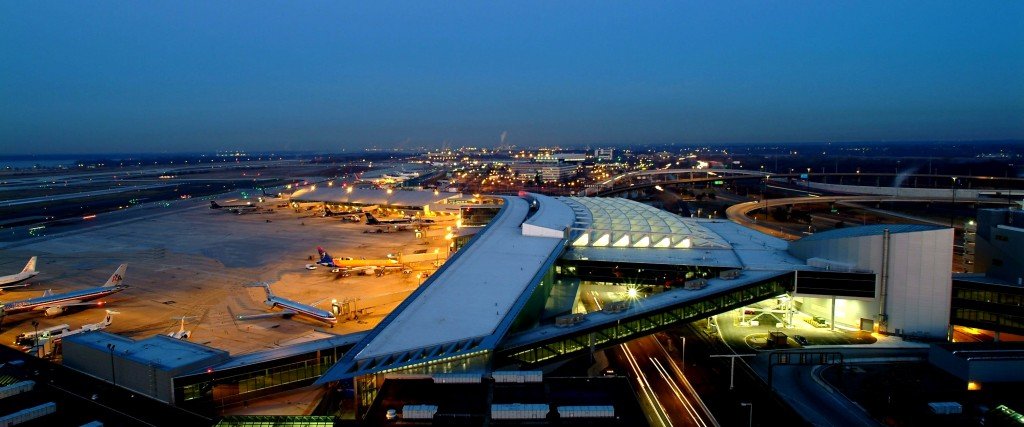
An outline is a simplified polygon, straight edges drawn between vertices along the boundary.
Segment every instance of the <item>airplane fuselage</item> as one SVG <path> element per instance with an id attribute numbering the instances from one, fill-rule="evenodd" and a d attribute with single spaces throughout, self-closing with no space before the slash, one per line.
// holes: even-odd
<path id="1" fill-rule="evenodd" d="M 315 320 L 333 325 L 337 323 L 337 319 L 333 313 L 308 305 L 276 296 L 272 296 L 265 301 L 271 306 L 295 312 L 295 313 Z"/>
<path id="2" fill-rule="evenodd" d="M 0 288 L 8 286 L 16 285 L 24 282 L 34 277 L 40 273 L 36 271 L 26 272 L 0 277 Z"/>
<path id="3" fill-rule="evenodd" d="M 4 314 L 7 315 L 32 311 L 39 311 L 46 310 L 52 307 L 60 307 L 66 304 L 73 304 L 95 300 L 121 291 L 128 288 L 124 285 L 118 285 L 106 287 L 97 287 L 78 290 L 60 294 L 49 295 L 18 301 L 14 301 L 6 303 L 1 306 Z"/>

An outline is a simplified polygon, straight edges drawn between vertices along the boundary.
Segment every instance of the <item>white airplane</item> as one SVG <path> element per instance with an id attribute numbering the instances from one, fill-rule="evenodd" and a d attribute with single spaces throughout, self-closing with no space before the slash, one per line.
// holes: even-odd
<path id="1" fill-rule="evenodd" d="M 219 205 L 216 201 L 210 201 L 210 209 L 221 210 L 241 215 L 242 214 L 254 212 L 260 208 L 256 205 L 254 205 L 250 202 L 245 202 L 245 204 Z"/>
<path id="2" fill-rule="evenodd" d="M 23 283 L 40 273 L 36 270 L 37 256 L 32 256 L 21 272 L 19 273 L 0 277 L 0 290 L 5 289 L 19 287 L 24 287 L 30 285 L 27 283 Z"/>
<path id="3" fill-rule="evenodd" d="M 181 323 L 178 331 L 170 333 L 167 335 L 173 338 L 183 340 L 188 340 L 191 336 L 191 330 L 186 330 L 184 325 L 185 319 L 191 319 L 196 318 L 193 316 L 182 316 L 173 319 L 180 320 Z"/>
<path id="4" fill-rule="evenodd" d="M 263 287 L 266 293 L 266 300 L 263 302 L 271 308 L 280 308 L 282 311 L 271 313 L 251 315 L 240 315 L 236 317 L 239 320 L 248 320 L 271 317 L 281 316 L 287 318 L 297 315 L 304 316 L 322 322 L 327 323 L 332 327 L 337 323 L 337 319 L 334 313 L 314 307 L 316 305 L 325 300 L 326 298 L 312 304 L 304 304 L 277 296 L 273 294 L 268 283 L 263 282 L 246 285 L 248 287 Z"/>
<path id="5" fill-rule="evenodd" d="M 112 322 L 113 315 L 120 314 L 118 311 L 106 310 L 106 314 L 103 320 L 99 322 L 85 325 L 77 329 L 65 332 L 54 337 L 55 340 L 59 340 L 69 336 L 85 332 L 101 330 L 109 326 Z"/>
<path id="6" fill-rule="evenodd" d="M 0 311 L 5 315 L 34 311 L 43 311 L 46 316 L 55 316 L 63 313 L 68 307 L 83 306 L 101 306 L 104 302 L 89 302 L 127 289 L 127 285 L 122 284 L 126 270 L 127 264 L 121 264 L 103 286 L 72 291 L 60 294 L 55 294 L 50 290 L 45 291 L 43 296 L 0 304 Z"/>

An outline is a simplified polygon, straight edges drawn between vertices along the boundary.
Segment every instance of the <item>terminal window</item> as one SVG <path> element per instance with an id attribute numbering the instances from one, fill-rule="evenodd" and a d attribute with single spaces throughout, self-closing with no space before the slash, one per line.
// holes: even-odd
<path id="1" fill-rule="evenodd" d="M 797 271 L 796 293 L 815 295 L 833 295 L 843 297 L 874 298 L 876 291 L 876 275 L 872 273 L 863 273 L 820 271 Z"/>

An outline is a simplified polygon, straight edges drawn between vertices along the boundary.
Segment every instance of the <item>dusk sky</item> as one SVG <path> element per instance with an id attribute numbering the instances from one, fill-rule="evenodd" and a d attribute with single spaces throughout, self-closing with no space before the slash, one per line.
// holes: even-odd
<path id="1" fill-rule="evenodd" d="M 497 145 L 501 132 L 508 131 L 508 143 L 520 146 L 643 143 L 1024 139 L 1024 1 L 889 2 L 775 1 L 730 2 L 358 2 L 128 2 L 49 2 L 2 0 L 0 20 L 0 154 L 208 151 L 219 149 L 337 151 L 372 146 Z"/>

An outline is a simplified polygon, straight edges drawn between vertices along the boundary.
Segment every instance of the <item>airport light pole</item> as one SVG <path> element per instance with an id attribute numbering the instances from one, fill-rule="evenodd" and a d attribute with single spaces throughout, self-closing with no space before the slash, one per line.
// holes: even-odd
<path id="1" fill-rule="evenodd" d="M 749 408 L 748 415 L 748 427 L 752 427 L 752 415 L 753 407 L 752 402 L 741 402 L 740 405 L 742 407 L 747 407 Z"/>
<path id="2" fill-rule="evenodd" d="M 116 387 L 115 367 L 114 362 L 114 350 L 116 345 L 112 343 L 108 343 L 107 346 L 110 355 L 111 369 L 111 378 L 113 387 L 117 388 Z"/>
<path id="3" fill-rule="evenodd" d="M 38 356 L 38 325 L 39 325 L 38 321 L 34 320 L 31 323 L 34 329 L 33 342 L 33 351 L 36 351 Z"/>

